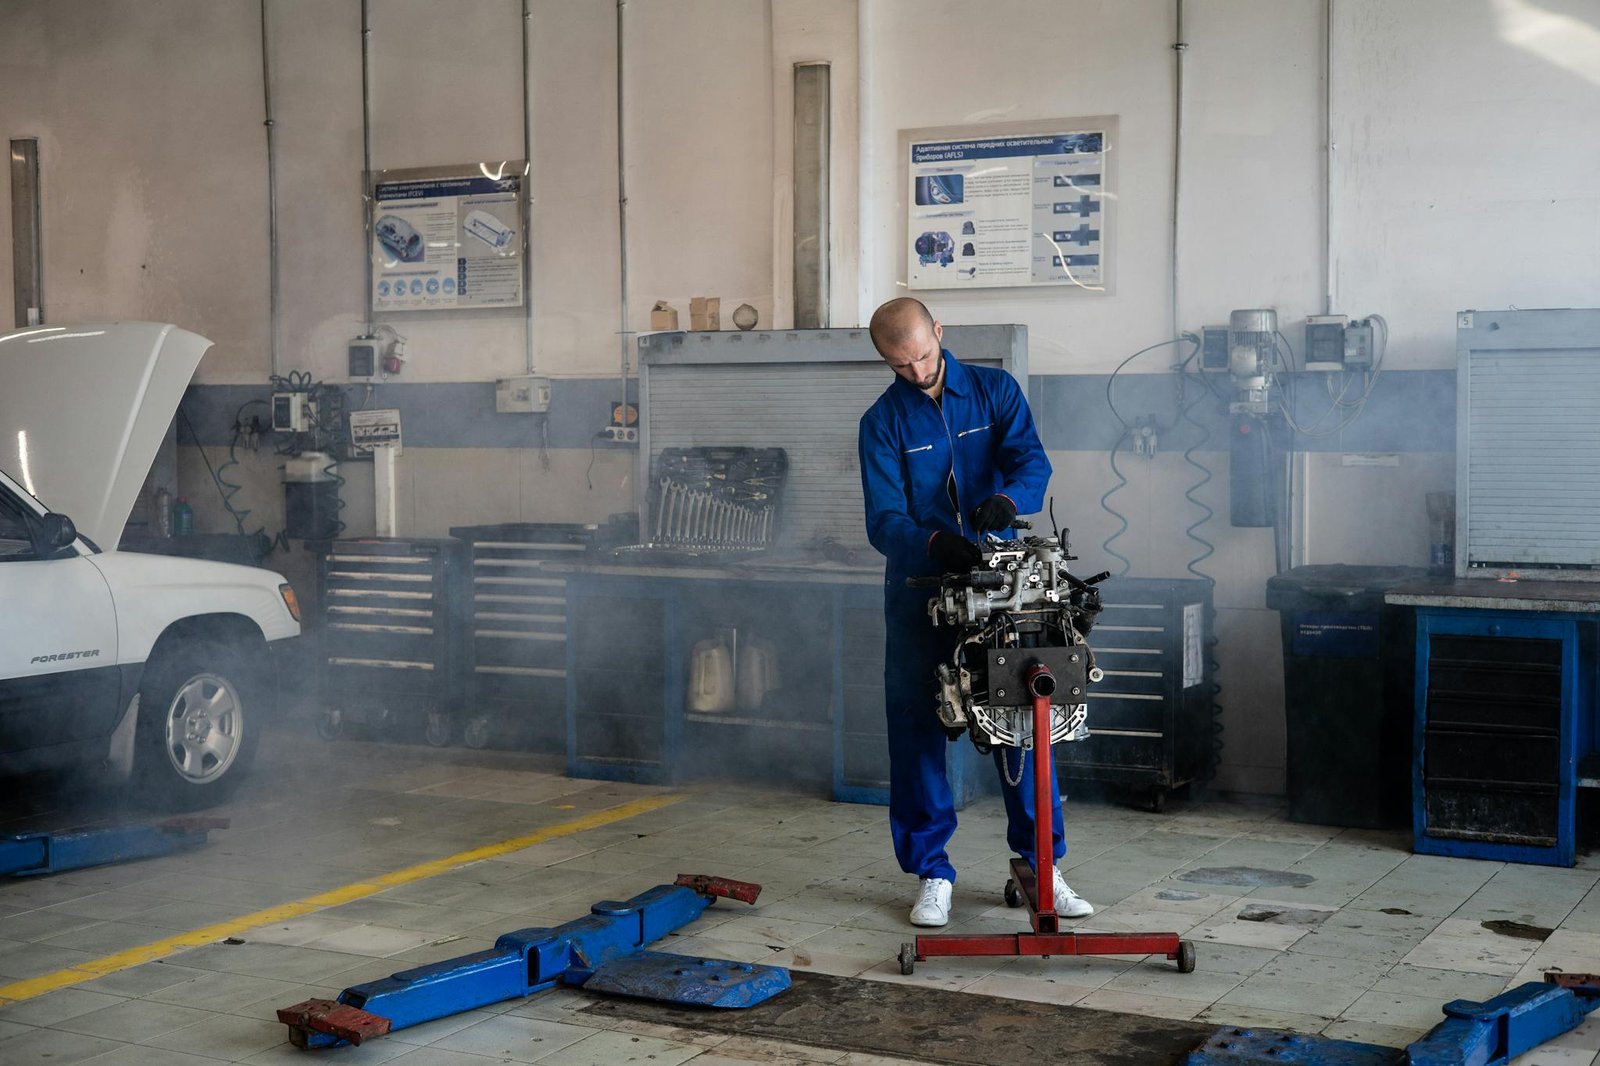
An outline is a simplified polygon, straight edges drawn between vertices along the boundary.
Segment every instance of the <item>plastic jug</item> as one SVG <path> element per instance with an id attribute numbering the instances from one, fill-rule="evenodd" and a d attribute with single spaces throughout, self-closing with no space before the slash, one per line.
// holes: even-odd
<path id="1" fill-rule="evenodd" d="M 180 496 L 173 505 L 172 532 L 174 536 L 186 536 L 193 534 L 193 513 L 192 508 L 185 498 Z"/>
<path id="2" fill-rule="evenodd" d="M 692 650 L 687 708 L 690 713 L 709 714 L 724 713 L 733 709 L 735 701 L 733 658 L 727 642 L 719 637 L 698 642 Z"/>
<path id="3" fill-rule="evenodd" d="M 777 649 L 771 641 L 753 637 L 746 640 L 740 652 L 737 668 L 737 702 L 741 710 L 753 712 L 760 710 L 767 695 L 779 686 Z"/>

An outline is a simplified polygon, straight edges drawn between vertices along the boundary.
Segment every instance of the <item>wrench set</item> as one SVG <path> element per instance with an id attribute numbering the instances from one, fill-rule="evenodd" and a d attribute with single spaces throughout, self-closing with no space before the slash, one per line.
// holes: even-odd
<path id="1" fill-rule="evenodd" d="M 660 491 L 655 504 L 652 546 L 728 549 L 767 547 L 773 540 L 775 508 L 771 503 L 754 506 L 724 498 L 713 492 L 690 486 L 669 478 L 662 478 L 659 483 Z"/>

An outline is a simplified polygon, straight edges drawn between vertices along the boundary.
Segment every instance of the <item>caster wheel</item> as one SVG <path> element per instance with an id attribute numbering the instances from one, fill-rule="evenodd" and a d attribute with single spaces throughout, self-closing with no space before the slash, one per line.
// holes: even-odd
<path id="1" fill-rule="evenodd" d="M 488 718 L 481 716 L 467 719 L 463 731 L 463 741 L 469 747 L 475 749 L 481 749 L 487 746 L 492 736 L 492 731 Z"/>
<path id="2" fill-rule="evenodd" d="M 1195 946 L 1191 941 L 1180 941 L 1177 962 L 1178 972 L 1186 974 L 1194 971 L 1196 964 L 1196 957 Z"/>
<path id="3" fill-rule="evenodd" d="M 342 711 L 335 709 L 325 712 L 319 719 L 316 726 L 318 735 L 324 740 L 331 741 L 336 739 L 343 733 L 343 720 Z"/>
<path id="4" fill-rule="evenodd" d="M 436 714 L 428 717 L 425 733 L 425 738 L 428 744 L 435 747 L 443 747 L 450 743 L 452 731 L 451 722 L 448 716 Z"/>
<path id="5" fill-rule="evenodd" d="M 910 975 L 914 972 L 915 954 L 915 944 L 910 942 L 903 943 L 898 956 L 901 975 Z"/>
<path id="6" fill-rule="evenodd" d="M 1167 794 L 1165 790 L 1157 788 L 1152 790 L 1150 797 L 1149 806 L 1152 813 L 1163 813 L 1166 805 Z"/>
<path id="7" fill-rule="evenodd" d="M 1023 902 L 1022 892 L 1014 879 L 1008 878 L 1005 883 L 1003 892 L 1005 904 L 1009 907 L 1016 908 L 1022 906 Z"/>
<path id="8" fill-rule="evenodd" d="M 396 717 L 389 708 L 380 708 L 372 713 L 368 721 L 369 726 L 375 733 L 386 734 L 394 731 L 396 723 Z"/>

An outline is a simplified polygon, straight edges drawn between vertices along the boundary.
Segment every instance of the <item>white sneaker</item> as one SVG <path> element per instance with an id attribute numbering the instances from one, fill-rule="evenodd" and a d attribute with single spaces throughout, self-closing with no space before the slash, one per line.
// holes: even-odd
<path id="1" fill-rule="evenodd" d="M 951 881 L 941 878 L 921 878 L 918 898 L 910 912 L 909 920 L 913 925 L 925 927 L 942 927 L 948 923 L 953 886 Z"/>
<path id="2" fill-rule="evenodd" d="M 1090 903 L 1082 898 L 1065 882 L 1059 871 L 1053 870 L 1054 911 L 1058 916 L 1066 918 L 1082 918 L 1093 914 L 1095 909 Z"/>

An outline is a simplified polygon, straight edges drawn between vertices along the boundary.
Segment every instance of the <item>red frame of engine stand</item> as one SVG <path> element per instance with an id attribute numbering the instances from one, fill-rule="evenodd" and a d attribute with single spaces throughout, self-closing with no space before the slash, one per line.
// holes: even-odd
<path id="1" fill-rule="evenodd" d="M 1136 955 L 1159 954 L 1178 962 L 1180 973 L 1193 970 L 1193 947 L 1174 933 L 1062 933 L 1054 906 L 1052 877 L 1054 868 L 1051 783 L 1054 779 L 1050 701 L 1056 681 L 1046 666 L 1036 663 L 1027 673 L 1028 688 L 1033 697 L 1033 734 L 1035 805 L 1035 852 L 1037 869 L 1030 869 L 1026 860 L 1019 857 L 1011 859 L 1012 877 L 1030 909 L 1032 931 L 1007 934 L 919 934 L 914 942 L 914 961 L 950 956 L 1027 956 Z"/>

